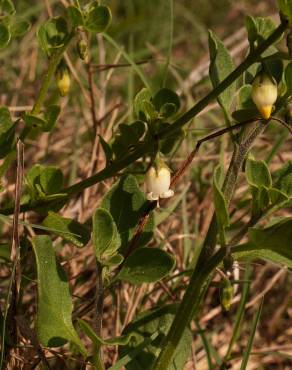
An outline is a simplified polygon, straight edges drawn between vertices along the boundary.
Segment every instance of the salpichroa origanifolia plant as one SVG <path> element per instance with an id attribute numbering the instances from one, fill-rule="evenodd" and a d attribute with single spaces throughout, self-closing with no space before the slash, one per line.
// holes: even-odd
<path id="1" fill-rule="evenodd" d="M 59 16 L 51 16 L 40 24 L 35 24 L 37 41 L 48 66 L 36 93 L 33 106 L 14 120 L 7 106 L 0 107 L 0 174 L 2 183 L 8 171 L 16 162 L 15 195 L 12 199 L 4 185 L 0 215 L 3 222 L 13 222 L 10 241 L 1 244 L 1 259 L 10 273 L 1 310 L 1 368 L 20 368 L 27 349 L 33 352 L 31 365 L 54 369 L 58 356 L 67 357 L 62 347 L 69 342 L 70 357 L 76 360 L 69 368 L 85 368 L 86 364 L 97 369 L 106 368 L 101 354 L 103 346 L 119 346 L 118 356 L 109 369 L 183 369 L 189 357 L 192 339 L 190 323 L 198 314 L 214 272 L 219 269 L 221 280 L 219 286 L 222 308 L 229 311 L 234 291 L 239 288 L 238 262 L 242 260 L 264 259 L 292 268 L 292 219 L 288 217 L 275 218 L 265 228 L 259 223 L 281 209 L 291 207 L 292 187 L 292 164 L 288 162 L 272 175 L 266 162 L 253 157 L 249 152 L 256 140 L 272 123 L 281 126 L 291 134 L 292 50 L 292 0 L 278 0 L 280 18 L 277 26 L 268 18 L 246 17 L 246 26 L 249 49 L 244 59 L 237 67 L 223 43 L 213 32 L 209 32 L 210 67 L 209 72 L 212 90 L 188 110 L 182 113 L 180 96 L 166 86 L 154 92 L 138 64 L 105 32 L 113 19 L 109 7 L 96 1 L 60 1 Z M 181 274 L 174 276 L 175 256 L 156 246 L 149 247 L 155 227 L 168 216 L 154 218 L 157 207 L 172 201 L 176 185 L 191 165 L 202 144 L 227 133 L 233 146 L 233 153 L 227 171 L 220 163 L 214 170 L 213 181 L 214 213 L 200 251 Z M 60 99 L 49 90 L 54 80 L 61 97 L 70 96 L 72 67 L 68 54 L 72 49 L 86 67 L 88 78 L 87 95 L 91 110 L 96 157 L 104 153 L 105 167 L 98 172 L 72 185 L 57 165 L 27 164 L 24 172 L 24 145 L 29 145 L 29 139 L 55 131 L 62 110 Z M 136 72 L 145 86 L 136 95 L 133 101 L 133 122 L 119 125 L 110 138 L 106 138 L 96 114 L 91 43 L 97 33 L 111 44 Z M 104 298 L 126 284 L 151 284 L 168 277 L 179 283 L 186 274 L 190 277 L 181 300 L 171 304 L 161 302 L 160 306 L 140 314 L 127 325 L 120 336 L 104 339 L 102 332 Z M 96 273 L 95 290 L 85 308 L 82 302 L 74 309 L 67 277 L 55 247 L 67 243 L 83 249 L 93 245 Z M 186 125 L 216 99 L 223 113 L 225 127 L 195 142 L 193 150 L 172 175 L 169 166 L 179 144 L 186 139 Z M 87 189 L 109 179 L 114 180 L 92 213 L 91 221 L 83 224 L 72 218 L 64 217 L 61 211 Z M 13 39 L 20 37 L 30 30 L 30 23 L 19 18 L 12 0 L 0 0 L 0 47 L 8 50 Z M 237 232 L 230 206 L 239 175 L 243 170 L 250 190 L 249 221 Z M 245 284 L 233 332 L 225 358 L 216 360 L 222 369 L 227 368 L 243 317 L 247 289 Z M 24 312 L 26 288 L 32 278 L 37 287 L 37 309 Z M 246 367 L 261 311 L 262 303 L 254 318 L 246 351 L 242 359 L 242 370 Z M 38 225 L 23 221 L 22 215 L 31 211 L 38 214 Z M 279 50 L 277 45 L 287 39 L 287 48 Z M 90 320 L 82 319 L 91 309 L 93 313 Z M 144 180 L 147 190 L 142 192 L 140 184 Z M 27 230 L 20 235 L 20 225 Z M 78 74 L 74 78 L 83 86 Z M 169 212 L 179 203 L 175 200 Z"/>

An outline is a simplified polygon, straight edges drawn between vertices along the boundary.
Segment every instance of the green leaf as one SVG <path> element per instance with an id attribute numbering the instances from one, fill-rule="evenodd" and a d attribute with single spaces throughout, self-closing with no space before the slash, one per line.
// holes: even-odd
<path id="1" fill-rule="evenodd" d="M 292 24 L 292 0 L 278 0 L 278 6 L 280 10 L 281 13 L 288 19 L 290 27 Z"/>
<path id="2" fill-rule="evenodd" d="M 135 97 L 134 102 L 134 112 L 137 117 L 145 121 L 149 121 L 153 120 L 157 118 L 157 113 L 154 106 L 151 101 L 152 99 L 151 93 L 147 88 L 143 88 Z"/>
<path id="3" fill-rule="evenodd" d="M 43 167 L 40 173 L 40 184 L 45 194 L 52 194 L 57 193 L 62 189 L 63 185 L 63 176 L 62 172 L 59 168 L 52 166 L 46 166 L 48 167 Z"/>
<path id="4" fill-rule="evenodd" d="M 226 203 L 225 198 L 222 192 L 221 187 L 220 181 L 222 177 L 222 171 L 219 165 L 214 171 L 213 182 L 214 201 L 215 207 L 216 217 L 219 224 L 222 228 L 228 227 L 230 223 L 229 218 L 228 208 Z"/>
<path id="5" fill-rule="evenodd" d="M 271 188 L 267 191 L 269 191 L 269 195 L 270 199 L 272 205 L 281 204 L 279 203 L 284 203 L 289 199 L 287 195 L 281 191 L 275 188 Z M 292 178 L 291 179 L 292 181 Z"/>
<path id="6" fill-rule="evenodd" d="M 282 219 L 263 229 L 255 228 L 249 228 L 249 236 L 250 242 L 236 247 L 233 250 L 234 254 L 234 258 L 241 260 L 242 259 L 248 260 L 260 258 L 266 260 L 292 268 L 292 250 L 291 246 L 292 234 L 292 218 L 288 217 Z"/>
<path id="7" fill-rule="evenodd" d="M 211 81 L 214 88 L 232 72 L 235 68 L 233 61 L 228 51 L 218 37 L 209 30 L 209 41 L 210 63 L 209 72 Z M 228 113 L 233 99 L 236 91 L 236 83 L 233 83 L 221 93 L 217 100 L 226 113 Z"/>
<path id="8" fill-rule="evenodd" d="M 131 146 L 136 146 L 139 142 L 140 138 L 141 138 L 145 131 L 145 123 L 141 121 L 136 121 L 130 124 L 119 124 L 119 132 L 115 135 L 114 140 L 112 144 L 112 148 L 117 158 L 129 152 Z"/>
<path id="9" fill-rule="evenodd" d="M 104 152 L 106 159 L 106 166 L 108 166 L 109 165 L 111 160 L 112 160 L 113 154 L 111 146 L 105 141 L 101 135 L 99 135 L 100 143 Z"/>
<path id="10" fill-rule="evenodd" d="M 117 266 L 121 264 L 124 260 L 124 257 L 120 254 L 116 254 L 103 261 L 102 262 L 103 265 L 108 267 Z"/>
<path id="11" fill-rule="evenodd" d="M 259 259 L 272 262 L 278 265 L 287 266 L 288 268 L 292 268 L 292 255 L 288 256 L 288 257 L 284 254 L 281 253 L 284 251 L 280 251 L 273 250 L 266 248 L 260 248 L 253 243 L 250 242 L 245 244 L 240 245 L 233 248 L 232 254 L 235 259 L 239 261 L 253 261 Z"/>
<path id="12" fill-rule="evenodd" d="M 286 93 L 289 97 L 290 96 L 292 95 L 292 62 L 289 62 L 285 69 L 285 76 L 286 90 L 287 88 Z"/>
<path id="13" fill-rule="evenodd" d="M 15 126 L 12 121 L 8 108 L 4 107 L 0 107 L 0 158 L 4 158 L 10 151 L 12 147 L 14 140 L 15 130 Z"/>
<path id="14" fill-rule="evenodd" d="M 139 284 L 144 282 L 148 282 L 148 283 L 157 281 L 168 275 L 173 268 L 175 264 L 175 260 L 169 254 L 164 251 L 157 248 L 153 248 L 143 247 L 135 250 L 125 261 L 120 272 L 119 271 L 118 277 L 120 280 L 127 281 L 133 284 Z"/>
<path id="15" fill-rule="evenodd" d="M 177 305 L 167 305 L 162 308 L 147 311 L 141 314 L 125 328 L 122 335 L 133 335 L 128 345 L 119 348 L 120 356 L 122 358 L 126 357 L 129 353 L 129 362 L 123 363 L 127 370 L 149 370 L 153 364 L 154 360 L 158 357 L 159 353 L 163 347 L 163 342 L 173 321 L 173 319 L 177 309 Z M 170 365 L 168 366 L 167 370 L 173 370 L 184 369 L 186 362 L 190 355 L 192 336 L 190 329 L 186 328 L 179 342 Z M 153 338 L 156 332 L 157 335 L 153 341 L 145 346 L 141 347 L 141 345 L 145 342 L 145 338 Z M 134 355 L 132 353 L 133 349 L 137 349 L 140 347 L 140 351 Z"/>
<path id="16" fill-rule="evenodd" d="M 75 6 L 71 6 L 67 7 L 68 16 L 74 28 L 75 27 L 82 26 L 84 23 L 83 15 L 81 11 Z"/>
<path id="17" fill-rule="evenodd" d="M 257 161 L 251 158 L 248 158 L 246 162 L 246 166 L 245 171 L 248 183 L 253 186 L 257 187 L 258 188 L 262 186 L 265 187 L 270 188 L 272 185 L 272 181 L 269 169 L 265 161 Z"/>
<path id="18" fill-rule="evenodd" d="M 117 230 L 117 227 L 110 213 L 106 209 L 98 208 L 95 212 L 93 216 L 92 222 L 93 226 L 93 232 L 92 239 L 96 257 L 100 262 L 103 257 L 113 256 L 120 246 L 121 242 L 120 237 Z"/>
<path id="19" fill-rule="evenodd" d="M 252 87 L 250 84 L 246 84 L 241 87 L 237 93 L 237 100 L 236 111 L 232 112 L 232 116 L 236 121 L 241 122 L 250 119 L 254 117 L 258 114 L 258 111 L 256 107 L 251 98 L 251 93 Z"/>
<path id="20" fill-rule="evenodd" d="M 115 337 L 107 339 L 103 339 L 98 336 L 97 335 L 87 322 L 81 319 L 78 319 L 78 324 L 80 327 L 92 342 L 99 347 L 102 345 L 106 345 L 110 346 L 117 345 L 123 345 L 121 346 L 127 345 L 132 338 L 138 336 L 134 333 L 129 333 L 129 335 L 124 335 L 119 337 Z"/>
<path id="21" fill-rule="evenodd" d="M 1 0 L 0 3 L 0 15 L 3 16 L 14 15 L 16 11 L 12 0 Z"/>
<path id="22" fill-rule="evenodd" d="M 288 162 L 284 164 L 285 165 L 273 174 L 274 180 L 274 185 L 278 190 L 282 192 L 289 197 L 292 197 L 292 161 L 288 161 Z"/>
<path id="23" fill-rule="evenodd" d="M 26 125 L 40 128 L 41 129 L 46 125 L 46 121 L 42 118 L 33 114 L 29 113 L 26 113 L 23 115 L 23 119 L 26 124 Z"/>
<path id="24" fill-rule="evenodd" d="M 166 88 L 162 88 L 157 92 L 153 98 L 153 103 L 157 111 L 159 111 L 162 116 L 166 118 L 170 117 L 178 111 L 180 107 L 180 102 L 179 97 L 176 93 L 171 90 Z"/>
<path id="25" fill-rule="evenodd" d="M 45 24 L 41 25 L 37 32 L 37 36 L 39 44 L 43 51 L 49 54 L 51 53 L 53 49 L 62 47 L 69 34 L 68 32 L 67 23 L 65 19 L 61 17 L 50 18 Z"/>
<path id="26" fill-rule="evenodd" d="M 59 116 L 61 109 L 62 108 L 58 105 L 51 105 L 47 107 L 47 108 L 44 115 L 45 120 L 45 124 L 42 126 L 42 130 L 45 132 L 47 132 L 51 131 L 54 127 Z"/>
<path id="27" fill-rule="evenodd" d="M 19 21 L 12 24 L 10 29 L 12 37 L 18 37 L 23 35 L 27 32 L 28 32 L 31 26 L 30 22 L 26 21 Z"/>
<path id="28" fill-rule="evenodd" d="M 48 236 L 35 236 L 32 240 L 32 244 L 35 255 L 37 268 L 38 304 L 37 310 L 36 329 L 38 338 L 42 345 L 49 347 L 56 347 L 61 346 L 68 341 L 74 344 L 83 355 L 86 356 L 86 351 L 73 326 L 71 317 L 72 311 L 72 300 L 70 295 L 68 282 L 64 272 L 61 266 L 57 261 L 51 240 Z"/>
<path id="29" fill-rule="evenodd" d="M 64 239 L 70 242 L 78 247 L 82 247 L 86 245 L 90 239 L 90 233 L 88 229 L 78 222 L 72 219 L 63 217 L 56 213 L 51 211 L 50 210 L 48 215 L 43 221 L 43 225 L 49 228 L 54 229 L 54 233 L 60 236 Z"/>
<path id="30" fill-rule="evenodd" d="M 138 222 L 143 215 L 147 207 L 147 203 L 145 195 L 140 189 L 134 176 L 130 175 L 122 177 L 118 182 L 114 184 L 110 191 L 106 194 L 101 203 L 101 207 L 110 213 L 117 227 L 121 240 L 121 247 L 120 249 L 122 253 L 127 250 L 128 243 L 132 238 L 135 232 Z M 147 223 L 140 237 L 138 245 L 141 246 L 149 242 L 152 237 L 154 225 L 153 213 L 151 212 Z"/>
<path id="31" fill-rule="evenodd" d="M 247 368 L 248 360 L 249 359 L 252 348 L 253 343 L 256 332 L 257 327 L 261 314 L 264 300 L 262 299 L 260 305 L 256 314 L 255 315 L 251 325 L 251 332 L 249 336 L 247 347 L 245 351 L 244 352 L 242 361 L 241 365 L 240 370 L 244 370 Z"/>
<path id="32" fill-rule="evenodd" d="M 9 28 L 2 22 L 0 22 L 0 49 L 6 47 L 10 41 L 11 35 Z"/>
<path id="33" fill-rule="evenodd" d="M 260 42 L 269 37 L 274 30 L 275 30 L 276 26 L 273 21 L 269 18 L 257 17 L 247 16 L 245 20 L 245 25 L 247 30 L 249 42 L 252 48 L 254 47 L 256 42 Z"/>
<path id="34" fill-rule="evenodd" d="M 100 5 L 96 2 L 96 4 L 92 7 L 91 8 L 86 16 L 85 20 L 85 24 L 84 26 L 86 30 L 93 33 L 97 33 L 105 31 L 106 29 L 109 25 L 111 21 L 112 17 L 111 12 L 109 7 Z"/>
<path id="35" fill-rule="evenodd" d="M 269 189 L 263 186 L 260 186 L 259 191 L 258 197 L 259 207 L 262 210 L 266 209 L 269 206 L 270 202 Z"/>
<path id="36" fill-rule="evenodd" d="M 281 251 L 281 255 L 291 256 L 292 254 L 291 244 L 292 232 L 292 218 L 287 217 L 272 225 L 264 229 L 253 228 L 249 229 L 249 236 L 252 242 L 259 248 L 264 248 L 274 250 L 278 252 Z"/>

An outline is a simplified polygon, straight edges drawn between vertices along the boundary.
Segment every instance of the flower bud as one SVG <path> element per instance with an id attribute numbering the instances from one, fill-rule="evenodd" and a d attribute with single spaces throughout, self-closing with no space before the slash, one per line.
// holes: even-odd
<path id="1" fill-rule="evenodd" d="M 58 89 L 61 96 L 63 97 L 67 95 L 69 91 L 71 82 L 70 77 L 70 75 L 67 66 L 63 65 L 65 64 L 60 64 L 57 69 L 56 74 L 56 80 Z"/>
<path id="2" fill-rule="evenodd" d="M 277 99 L 277 85 L 267 74 L 263 73 L 258 75 L 254 80 L 252 85 L 252 89 L 251 96 L 253 101 L 264 119 L 268 119 L 271 114 L 273 106 Z"/>
<path id="3" fill-rule="evenodd" d="M 171 177 L 170 170 L 165 165 L 161 165 L 155 166 L 151 166 L 146 175 L 146 184 L 148 193 L 147 196 L 147 200 L 159 200 L 159 198 L 167 198 L 173 196 L 173 192 L 170 188 Z"/>
<path id="4" fill-rule="evenodd" d="M 88 51 L 87 42 L 83 39 L 82 39 L 78 41 L 77 46 L 77 51 L 80 58 L 81 59 L 85 61 L 86 61 L 88 55 Z"/>
<path id="5" fill-rule="evenodd" d="M 223 278 L 220 283 L 220 300 L 221 306 L 224 312 L 228 312 L 230 310 L 231 304 L 233 297 L 234 292 L 233 287 L 229 279 L 227 278 Z"/>

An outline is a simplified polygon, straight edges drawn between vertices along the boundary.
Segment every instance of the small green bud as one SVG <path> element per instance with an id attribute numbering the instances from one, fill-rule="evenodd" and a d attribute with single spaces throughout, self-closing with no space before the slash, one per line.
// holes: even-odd
<path id="1" fill-rule="evenodd" d="M 273 105 L 277 99 L 277 85 L 268 74 L 264 73 L 259 73 L 255 78 L 252 84 L 252 88 L 251 95 L 253 101 L 264 119 L 268 119 L 272 112 Z"/>
<path id="2" fill-rule="evenodd" d="M 77 46 L 77 51 L 80 58 L 81 59 L 85 61 L 87 61 L 86 60 L 88 56 L 88 47 L 87 42 L 83 39 L 82 39 L 78 41 Z"/>
<path id="3" fill-rule="evenodd" d="M 220 301 L 223 311 L 227 312 L 230 310 L 231 304 L 233 298 L 233 294 L 234 292 L 233 287 L 229 279 L 227 278 L 223 278 L 220 283 Z"/>
<path id="4" fill-rule="evenodd" d="M 58 89 L 61 96 L 63 97 L 67 95 L 69 91 L 71 82 L 69 71 L 67 67 L 64 62 L 61 62 L 58 67 L 56 71 L 56 80 Z"/>

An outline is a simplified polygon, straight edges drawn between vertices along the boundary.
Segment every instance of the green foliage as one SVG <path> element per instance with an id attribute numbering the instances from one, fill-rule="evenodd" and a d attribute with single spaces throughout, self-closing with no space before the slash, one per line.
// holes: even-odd
<path id="1" fill-rule="evenodd" d="M 218 37 L 209 30 L 209 42 L 210 64 L 209 71 L 210 77 L 213 87 L 217 87 L 219 83 L 225 79 L 235 68 L 233 61 L 228 51 Z M 235 94 L 237 84 L 233 83 L 221 93 L 217 99 L 226 114 L 228 113 L 233 99 Z"/>
<path id="2" fill-rule="evenodd" d="M 42 116 L 38 116 L 34 114 L 29 113 L 25 113 L 23 116 L 23 120 L 24 120 L 27 126 L 38 128 L 42 130 L 43 132 L 47 132 L 51 131 L 54 127 L 58 118 L 61 109 L 59 105 L 50 105 L 52 106 L 48 106 L 46 110 Z"/>
<path id="3" fill-rule="evenodd" d="M 68 16 L 70 20 L 73 27 L 83 26 L 84 24 L 84 20 L 82 11 L 77 7 L 75 6 L 68 6 L 67 9 Z"/>
<path id="4" fill-rule="evenodd" d="M 226 227 L 230 225 L 228 209 L 225 198 L 221 189 L 221 185 L 222 171 L 220 167 L 221 166 L 217 166 L 214 172 L 213 180 L 213 184 L 214 200 L 216 215 L 217 221 L 222 229 Z"/>
<path id="5" fill-rule="evenodd" d="M 39 341 L 45 346 L 50 347 L 57 347 L 62 345 L 68 341 L 73 343 L 83 355 L 86 355 L 86 351 L 77 334 L 73 326 L 71 317 L 72 309 L 72 303 L 69 289 L 69 285 L 63 270 L 57 261 L 55 255 L 51 241 L 48 236 L 37 236 L 32 239 L 33 249 L 35 254 L 37 270 L 38 304 L 36 325 L 36 329 Z"/>
<path id="6" fill-rule="evenodd" d="M 3 48 L 7 46 L 10 40 L 11 36 L 11 34 L 8 27 L 2 22 L 0 22 L 0 48 Z"/>
<path id="7" fill-rule="evenodd" d="M 49 210 L 48 216 L 43 220 L 43 225 L 49 228 L 54 229 L 54 233 L 60 236 L 65 240 L 72 243 L 78 247 L 82 247 L 86 245 L 90 238 L 90 233 L 88 229 L 78 222 L 72 219 L 63 217 L 56 213 Z"/>
<path id="8" fill-rule="evenodd" d="M 1 0 L 0 3 L 0 15 L 5 17 L 14 15 L 15 13 L 15 8 L 12 0 Z"/>
<path id="9" fill-rule="evenodd" d="M 278 0 L 278 6 L 282 15 L 284 15 L 288 20 L 290 27 L 292 24 L 292 0 Z"/>
<path id="10" fill-rule="evenodd" d="M 30 23 L 27 21 L 15 21 L 14 17 L 15 11 L 14 3 L 10 0 L 1 0 L 0 3 L 0 49 L 6 47 L 9 43 L 11 39 L 17 37 L 21 36 L 27 32 L 30 28 Z"/>
<path id="11" fill-rule="evenodd" d="M 255 228 L 249 228 L 249 234 L 250 243 L 240 245 L 234 248 L 234 258 L 241 260 L 250 260 L 261 259 L 270 261 L 274 263 L 286 266 L 292 269 L 292 251 L 291 247 L 292 229 L 292 218 L 284 218 L 263 229 Z"/>
<path id="12" fill-rule="evenodd" d="M 85 21 L 84 24 L 84 28 L 88 31 L 94 33 L 104 32 L 109 25 L 111 21 L 112 15 L 111 17 L 111 12 L 109 7 L 101 5 L 99 5 L 97 1 L 92 3 L 90 9 L 84 16 Z"/>
<path id="13" fill-rule="evenodd" d="M 251 158 L 248 158 L 246 162 L 246 169 L 245 171 L 249 184 L 255 186 L 259 188 L 263 186 L 269 188 L 272 184 L 272 180 L 268 167 L 264 161 L 257 161 Z"/>
<path id="14" fill-rule="evenodd" d="M 97 335 L 90 326 L 90 325 L 83 320 L 79 319 L 78 323 L 80 327 L 89 338 L 96 346 L 107 345 L 113 346 L 114 345 L 118 345 L 123 346 L 128 344 L 131 339 L 136 337 L 136 333 L 130 333 L 127 335 L 123 335 L 119 337 L 115 337 L 106 339 L 103 339 L 98 336 Z"/>
<path id="15" fill-rule="evenodd" d="M 30 168 L 25 177 L 25 181 L 26 185 L 24 198 L 27 194 L 29 197 L 29 201 L 33 203 L 36 201 L 41 200 L 48 202 L 47 205 L 40 207 L 35 208 L 35 211 L 45 216 L 49 210 L 57 211 L 63 206 L 66 201 L 64 194 L 60 192 L 63 186 L 63 175 L 60 169 L 54 166 L 48 166 L 46 167 L 42 165 L 37 164 Z"/>
<path id="16" fill-rule="evenodd" d="M 285 74 L 286 92 L 287 96 L 291 96 L 292 94 L 292 62 L 289 62 L 286 67 L 285 70 Z"/>
<path id="17" fill-rule="evenodd" d="M 41 25 L 37 32 L 37 34 L 39 45 L 42 50 L 49 55 L 51 55 L 53 51 L 59 48 L 63 47 L 69 35 L 68 27 L 67 23 L 65 19 L 61 17 L 56 17 L 48 20 L 48 21 Z"/>
<path id="18" fill-rule="evenodd" d="M 93 232 L 92 239 L 96 257 L 98 261 L 102 262 L 103 259 L 114 255 L 120 246 L 121 242 L 120 237 L 118 233 L 117 227 L 111 215 L 106 209 L 98 208 L 95 212 L 93 216 L 92 222 L 93 226 Z"/>
<path id="19" fill-rule="evenodd" d="M 276 210 L 287 205 L 287 202 L 292 195 L 292 168 L 290 162 L 286 164 L 273 175 L 274 179 L 273 183 L 268 167 L 264 161 L 257 161 L 249 157 L 246 162 L 246 174 L 247 180 L 251 188 L 252 198 L 252 214 L 254 217 L 258 217 L 269 210 Z"/>
<path id="20" fill-rule="evenodd" d="M 168 275 L 171 270 L 173 269 L 175 262 L 172 256 L 162 250 L 155 248 L 151 248 L 145 247 L 136 249 L 125 261 L 120 272 L 119 271 L 118 277 L 120 280 L 127 281 L 133 284 L 140 284 L 144 282 L 148 283 L 157 281 Z"/>
<path id="21" fill-rule="evenodd" d="M 170 117 L 175 114 L 179 110 L 180 106 L 180 100 L 177 94 L 171 90 L 166 88 L 162 88 L 157 92 L 153 98 L 153 104 L 155 108 L 159 113 L 162 117 L 166 118 Z"/>
<path id="22" fill-rule="evenodd" d="M 5 107 L 0 107 L 0 158 L 3 158 L 10 152 L 14 142 L 15 130 L 15 126 L 11 118 L 9 110 Z"/>
<path id="23" fill-rule="evenodd" d="M 151 93 L 147 88 L 143 88 L 135 97 L 134 102 L 134 111 L 137 117 L 147 122 L 150 121 L 150 122 L 158 118 L 158 115 L 152 102 L 152 97 Z"/>
<path id="24" fill-rule="evenodd" d="M 276 27 L 273 21 L 269 18 L 247 16 L 245 20 L 245 24 L 247 31 L 248 35 L 248 39 L 251 47 L 252 49 L 258 43 L 270 36 L 270 34 L 274 31 Z"/>
<path id="25" fill-rule="evenodd" d="M 125 252 L 128 245 L 134 234 L 138 222 L 144 213 L 147 206 L 145 195 L 140 189 L 134 176 L 130 175 L 122 177 L 110 190 L 103 199 L 101 203 L 101 207 L 110 213 L 117 227 L 117 229 L 121 239 L 121 245 L 120 249 L 122 253 Z M 138 245 L 141 246 L 147 244 L 152 237 L 154 222 L 153 216 L 151 213 L 149 219 L 140 237 Z"/>
<path id="26" fill-rule="evenodd" d="M 177 306 L 173 305 L 166 305 L 162 308 L 147 311 L 137 316 L 135 320 L 127 326 L 123 332 L 123 335 L 128 335 L 132 334 L 133 336 L 127 346 L 120 347 L 120 356 L 123 357 L 132 350 L 139 347 L 145 340 L 145 338 L 151 338 L 155 332 L 156 334 L 155 339 L 153 340 L 134 356 L 130 356 L 130 360 L 126 365 L 126 370 L 135 370 L 139 369 L 150 370 L 156 357 L 157 357 L 163 345 L 163 341 L 168 331 L 173 319 Z M 183 369 L 184 365 L 190 354 L 190 344 L 192 340 L 192 335 L 189 329 L 186 328 L 180 341 L 176 349 L 173 359 L 167 369 L 170 370 Z"/>
<path id="27" fill-rule="evenodd" d="M 251 98 L 251 91 L 252 87 L 250 84 L 246 84 L 242 86 L 241 87 L 237 93 L 237 100 L 236 109 L 232 114 L 232 116 L 236 121 L 241 122 L 252 118 L 257 116 L 258 115 L 258 111 L 254 103 Z"/>
<path id="28" fill-rule="evenodd" d="M 273 178 L 274 180 L 275 186 L 279 191 L 283 192 L 286 196 L 291 197 L 292 197 L 292 161 L 288 161 L 288 162 L 284 164 L 282 168 L 281 168 L 273 174 Z"/>
<path id="29" fill-rule="evenodd" d="M 130 124 L 120 124 L 118 128 L 118 132 L 117 132 L 110 147 L 104 140 L 101 140 L 101 143 L 107 158 L 108 163 L 112 158 L 114 152 L 116 158 L 119 158 L 127 153 L 134 147 L 138 145 L 140 140 L 145 132 L 145 124 L 141 121 L 136 121 Z"/>
<path id="30" fill-rule="evenodd" d="M 16 22 L 11 25 L 11 29 L 10 29 L 12 37 L 18 37 L 22 36 L 27 32 L 28 32 L 31 26 L 31 24 L 27 21 L 19 21 L 17 22 Z"/>

